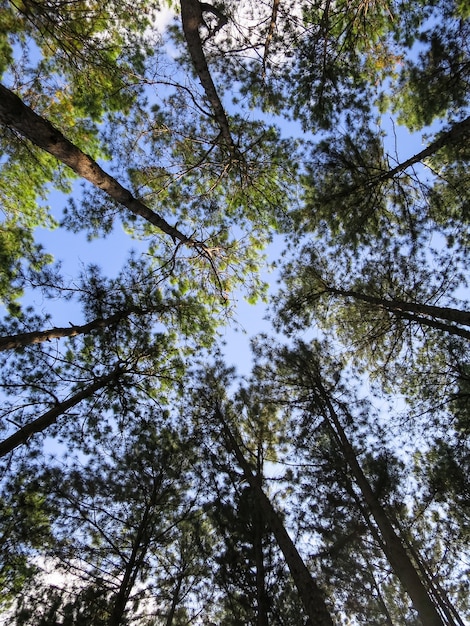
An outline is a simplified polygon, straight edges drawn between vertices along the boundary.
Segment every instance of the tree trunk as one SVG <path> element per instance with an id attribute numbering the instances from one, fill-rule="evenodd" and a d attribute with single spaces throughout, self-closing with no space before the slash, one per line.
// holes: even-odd
<path id="1" fill-rule="evenodd" d="M 454 124 L 449 130 L 442 133 L 439 137 L 420 152 L 388 171 L 377 176 L 376 180 L 381 181 L 391 179 L 397 174 L 416 164 L 421 162 L 426 158 L 434 154 L 443 147 L 449 145 L 462 142 L 470 137 L 470 116 L 463 120 Z"/>
<path id="2" fill-rule="evenodd" d="M 358 462 L 355 452 L 344 431 L 328 395 L 319 378 L 314 381 L 321 405 L 325 408 L 325 418 L 335 439 L 339 445 L 371 514 L 377 525 L 382 541 L 383 550 L 393 570 L 405 588 L 419 616 L 423 626 L 445 626 L 443 621 L 437 609 L 428 593 L 399 537 L 395 531 L 384 509 L 374 493 Z"/>
<path id="3" fill-rule="evenodd" d="M 332 294 L 345 297 L 349 297 L 366 302 L 387 310 L 398 316 L 404 313 L 413 313 L 418 315 L 412 319 L 431 326 L 434 319 L 438 319 L 463 325 L 470 326 L 470 312 L 450 307 L 442 307 L 411 302 L 395 299 L 388 299 L 372 296 L 353 290 L 347 290 L 326 286 L 326 291 Z M 446 329 L 450 332 L 457 330 L 454 326 L 443 325 L 438 328 L 442 329 Z"/>
<path id="4" fill-rule="evenodd" d="M 262 68 L 262 75 L 264 80 L 266 76 L 266 68 L 268 56 L 269 47 L 272 39 L 275 32 L 277 19 L 280 0 L 273 0 L 270 22 L 267 35 L 265 41 L 263 57 Z"/>
<path id="5" fill-rule="evenodd" d="M 165 233 L 185 244 L 207 252 L 203 245 L 184 235 L 136 198 L 114 178 L 103 170 L 96 162 L 68 140 L 61 132 L 45 119 L 36 113 L 29 107 L 15 94 L 0 83 L 0 122 L 10 128 L 15 130 L 28 139 L 34 144 L 48 152 L 70 168 L 77 174 L 108 194 L 114 201 L 128 209 L 133 213 L 145 219 Z"/>
<path id="6" fill-rule="evenodd" d="M 152 513 L 156 503 L 157 497 L 161 483 L 155 478 L 150 499 L 146 506 L 137 531 L 132 547 L 131 554 L 125 568 L 123 577 L 115 599 L 111 615 L 108 622 L 108 626 L 119 626 L 121 624 L 129 597 L 148 549 L 151 534 L 148 529 L 152 522 Z"/>
<path id="7" fill-rule="evenodd" d="M 255 496 L 253 504 L 253 545 L 255 558 L 256 574 L 257 613 L 257 626 L 269 626 L 266 588 L 265 571 L 264 554 L 263 550 L 264 522 L 262 511 L 257 498 Z M 262 489 L 261 474 L 257 473 L 255 479 Z"/>
<path id="8" fill-rule="evenodd" d="M 57 327 L 43 330 L 0 337 L 0 351 L 10 350 L 58 338 L 72 337 L 77 335 L 86 334 L 92 331 L 109 327 L 123 320 L 133 314 L 144 316 L 164 309 L 164 305 L 156 307 L 152 307 L 147 309 L 142 309 L 138 307 L 130 307 L 114 314 L 106 318 L 97 318 L 86 324 L 82 325 L 72 325 L 68 327 Z"/>
<path id="9" fill-rule="evenodd" d="M 323 592 L 311 575 L 273 506 L 265 494 L 260 485 L 229 427 L 223 417 L 221 409 L 216 407 L 216 419 L 222 425 L 225 443 L 229 451 L 234 454 L 247 482 L 250 486 L 259 502 L 260 509 L 269 528 L 273 534 L 284 557 L 297 589 L 306 614 L 310 620 L 312 626 L 333 626 L 333 621 L 328 610 Z"/>
<path id="10" fill-rule="evenodd" d="M 90 397 L 97 391 L 104 388 L 110 383 L 118 379 L 123 373 L 122 367 L 119 366 L 109 374 L 97 379 L 94 383 L 83 389 L 67 400 L 59 403 L 40 417 L 28 424 L 22 427 L 15 433 L 0 443 L 0 457 L 4 456 L 20 445 L 26 442 L 31 436 L 44 430 L 56 422 L 58 418 L 71 408 L 75 406 L 83 400 Z"/>
<path id="11" fill-rule="evenodd" d="M 194 67 L 213 111 L 215 119 L 227 146 L 233 156 L 240 157 L 239 151 L 235 145 L 230 129 L 228 119 L 209 70 L 202 43 L 199 28 L 204 25 L 203 10 L 212 12 L 219 20 L 219 28 L 228 22 L 224 15 L 216 8 L 206 3 L 202 3 L 197 0 L 180 0 L 182 25 L 185 38 Z"/>
<path id="12" fill-rule="evenodd" d="M 436 602 L 441 608 L 443 615 L 445 615 L 449 625 L 466 626 L 453 605 L 444 589 L 443 590 L 438 580 L 435 580 L 429 566 L 422 560 L 420 555 L 416 550 L 409 540 L 405 539 L 406 545 L 424 578 L 430 582 L 430 590 L 434 597 Z M 395 525 L 400 528 L 398 520 L 394 519 Z"/>

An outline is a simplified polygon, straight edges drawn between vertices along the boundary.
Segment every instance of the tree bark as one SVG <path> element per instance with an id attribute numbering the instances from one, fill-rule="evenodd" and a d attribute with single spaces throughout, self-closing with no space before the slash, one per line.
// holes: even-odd
<path id="1" fill-rule="evenodd" d="M 89 323 L 81 326 L 73 325 L 66 327 L 56 327 L 40 331 L 36 331 L 14 335 L 0 337 L 0 351 L 10 350 L 48 341 L 59 338 L 72 337 L 81 334 L 85 334 L 96 329 L 104 328 L 110 323 L 112 323 L 111 318 L 105 319 L 96 319 Z M 113 316 L 118 322 L 120 315 Z"/>
<path id="2" fill-rule="evenodd" d="M 4 456 L 20 445 L 26 442 L 31 436 L 44 430 L 56 422 L 58 418 L 68 410 L 81 402 L 81 401 L 90 397 L 97 391 L 105 387 L 110 383 L 118 379 L 123 373 L 122 367 L 118 366 L 108 375 L 98 378 L 95 382 L 74 395 L 68 399 L 58 404 L 54 407 L 35 420 L 19 429 L 18 431 L 0 443 L 0 457 Z"/>
<path id="3" fill-rule="evenodd" d="M 225 443 L 226 447 L 235 457 L 244 475 L 245 479 L 252 489 L 259 502 L 260 509 L 283 554 L 307 616 L 310 620 L 312 626 L 333 626 L 333 621 L 328 610 L 323 592 L 311 575 L 284 526 L 278 514 L 265 494 L 230 429 L 224 419 L 221 409 L 217 406 L 215 415 L 217 420 L 222 426 Z"/>
<path id="4" fill-rule="evenodd" d="M 49 121 L 37 114 L 29 107 L 15 94 L 0 83 L 0 122 L 24 136 L 37 146 L 48 152 L 70 168 L 77 174 L 108 194 L 114 201 L 130 210 L 134 214 L 140 216 L 168 235 L 184 244 L 206 252 L 205 247 L 200 243 L 186 236 L 136 198 L 114 178 L 103 170 L 95 161 L 72 143 L 56 128 Z"/>

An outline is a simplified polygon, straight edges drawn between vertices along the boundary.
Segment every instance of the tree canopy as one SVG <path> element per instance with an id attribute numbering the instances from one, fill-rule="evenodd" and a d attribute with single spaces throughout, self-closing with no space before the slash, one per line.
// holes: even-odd
<path id="1" fill-rule="evenodd" d="M 275 0 L 166 0 L 0 0 L 0 537 L 0 619 L 15 625 L 138 626 L 221 625 L 292 626 L 375 625 L 464 626 L 470 620 L 469 555 L 470 313 L 468 291 L 470 204 L 470 86 L 469 9 L 465 1 Z M 252 363 L 236 363 L 223 333 L 239 324 L 237 304 L 242 298 L 269 317 L 262 335 L 251 337 Z M 76 241 L 78 255 L 63 242 Z"/>

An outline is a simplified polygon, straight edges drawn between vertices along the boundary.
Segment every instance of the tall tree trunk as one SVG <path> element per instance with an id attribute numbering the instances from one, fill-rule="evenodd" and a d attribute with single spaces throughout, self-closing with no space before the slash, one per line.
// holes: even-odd
<path id="1" fill-rule="evenodd" d="M 434 326 L 434 320 L 443 320 L 463 325 L 470 326 L 470 312 L 450 307 L 442 307 L 411 302 L 398 299 L 389 299 L 377 297 L 353 290 L 340 289 L 335 287 L 325 286 L 325 290 L 329 293 L 347 298 L 350 297 L 377 306 L 393 313 L 398 316 L 403 316 L 407 313 L 418 314 L 412 317 L 406 317 L 414 321 L 418 321 L 423 324 L 439 328 L 448 332 L 456 334 L 455 331 L 462 330 L 452 326 L 445 324 Z M 470 331 L 464 331 L 466 337 L 470 338 Z"/>
<path id="2" fill-rule="evenodd" d="M 375 495 L 358 461 L 354 449 L 348 439 L 330 399 L 320 379 L 316 377 L 314 381 L 314 388 L 317 392 L 320 405 L 324 407 L 324 416 L 334 437 L 341 449 L 354 477 L 356 483 L 372 516 L 376 523 L 381 536 L 383 550 L 393 570 L 405 588 L 418 614 L 423 626 L 445 626 L 440 614 L 415 568 L 401 540 L 395 531 L 386 512 Z"/>
<path id="3" fill-rule="evenodd" d="M 422 559 L 420 555 L 409 540 L 405 539 L 406 545 L 424 578 L 429 582 L 430 590 L 434 597 L 436 602 L 441 608 L 442 612 L 446 617 L 448 624 L 453 625 L 454 623 L 458 626 L 466 626 L 453 605 L 444 589 L 443 590 L 438 580 L 434 580 L 433 575 L 428 565 Z M 398 519 L 394 519 L 394 522 L 397 527 L 400 527 Z"/>
<path id="4" fill-rule="evenodd" d="M 113 608 L 108 622 L 108 626 L 120 626 L 122 622 L 127 603 L 138 574 L 146 555 L 150 541 L 151 533 L 152 514 L 155 506 L 161 482 L 155 478 L 150 499 L 147 504 L 138 527 L 136 535 L 133 542 L 131 554 L 126 564 L 120 586 L 115 598 Z"/>
<path id="5" fill-rule="evenodd" d="M 253 545 L 255 558 L 256 576 L 257 612 L 257 626 L 269 626 L 266 588 L 264 554 L 263 547 L 264 525 L 264 520 L 262 511 L 257 498 L 255 496 L 253 504 Z M 257 474 L 255 479 L 262 489 L 262 476 L 258 468 Z"/>
<path id="6" fill-rule="evenodd" d="M 177 606 L 180 600 L 179 596 L 181 589 L 184 576 L 183 570 L 179 575 L 177 579 L 176 586 L 173 592 L 172 600 L 165 624 L 165 626 L 172 626 Z"/>
<path id="7" fill-rule="evenodd" d="M 181 15 L 183 31 L 191 58 L 195 69 L 205 93 L 214 113 L 214 116 L 226 145 L 233 157 L 240 157 L 240 153 L 234 142 L 230 129 L 228 119 L 209 70 L 199 30 L 205 23 L 203 19 L 203 11 L 213 13 L 219 20 L 217 30 L 227 23 L 226 17 L 215 7 L 207 3 L 202 3 L 197 0 L 180 0 Z"/>
<path id="8" fill-rule="evenodd" d="M 245 479 L 252 489 L 255 496 L 258 500 L 260 508 L 268 526 L 273 534 L 284 557 L 297 589 L 306 614 L 310 620 L 312 626 L 333 626 L 333 622 L 326 604 L 324 593 L 313 578 L 302 559 L 276 511 L 261 487 L 242 451 L 224 418 L 221 409 L 217 407 L 215 413 L 216 420 L 222 425 L 225 444 L 227 448 L 235 457 L 244 475 Z"/>
<path id="9" fill-rule="evenodd" d="M 441 135 L 421 151 L 383 174 L 379 174 L 376 179 L 380 181 L 391 179 L 399 173 L 431 156 L 443 147 L 457 143 L 465 142 L 470 136 L 470 116 L 463 120 L 454 124 L 450 129 L 440 134 Z"/>
<path id="10" fill-rule="evenodd" d="M 86 324 L 80 325 L 72 325 L 68 327 L 56 327 L 44 330 L 30 332 L 0 337 L 0 351 L 10 350 L 47 341 L 58 338 L 71 337 L 89 333 L 95 330 L 108 328 L 134 314 L 142 316 L 167 309 L 164 305 L 146 308 L 130 307 L 114 314 L 106 318 L 97 318 Z"/>
<path id="11" fill-rule="evenodd" d="M 118 366 L 108 375 L 98 378 L 95 382 L 74 395 L 67 400 L 59 403 L 51 409 L 35 420 L 22 427 L 15 433 L 0 443 L 0 457 L 4 456 L 20 445 L 26 442 L 31 436 L 44 430 L 56 422 L 58 418 L 71 408 L 75 406 L 83 400 L 90 397 L 99 390 L 104 388 L 110 383 L 117 380 L 124 372 L 121 366 Z"/>
<path id="12" fill-rule="evenodd" d="M 145 219 L 172 238 L 199 250 L 207 255 L 208 251 L 203 245 L 186 236 L 136 198 L 114 178 L 103 170 L 92 158 L 83 152 L 66 138 L 63 134 L 48 121 L 36 113 L 29 107 L 15 94 L 0 83 L 0 122 L 24 136 L 37 146 L 48 152 L 70 168 L 77 174 L 108 194 L 114 201 L 125 207 L 133 213 Z"/>

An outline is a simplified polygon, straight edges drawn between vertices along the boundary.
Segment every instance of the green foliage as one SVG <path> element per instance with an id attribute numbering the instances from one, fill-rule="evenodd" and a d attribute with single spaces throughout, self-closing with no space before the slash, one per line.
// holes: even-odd
<path id="1" fill-rule="evenodd" d="M 390 187 L 389 181 L 380 178 L 389 169 L 384 155 L 381 136 L 375 134 L 368 128 L 354 129 L 354 134 L 336 135 L 316 144 L 311 158 L 306 163 L 307 172 L 304 177 L 306 191 L 304 204 L 295 215 L 300 227 L 308 231 L 318 231 L 322 238 L 327 238 L 354 246 L 384 237 L 390 236 L 394 219 L 394 202 L 397 196 Z M 393 197 L 389 205 L 387 195 Z"/>
<path id="2" fill-rule="evenodd" d="M 8 309 L 11 314 L 18 314 L 20 310 L 17 300 L 23 293 L 23 258 L 28 262 L 31 270 L 38 272 L 46 264 L 52 261 L 51 256 L 43 252 L 42 246 L 33 243 L 30 231 L 24 229 L 13 223 L 4 222 L 0 227 L 0 300 Z"/>
<path id="3" fill-rule="evenodd" d="M 302 10 L 306 35 L 300 43 L 297 62 L 294 68 L 294 79 L 295 91 L 291 97 L 290 102 L 294 108 L 294 114 L 302 120 L 306 127 L 312 124 L 321 128 L 330 128 L 340 121 L 342 113 L 353 111 L 355 115 L 368 115 L 375 85 L 382 81 L 393 72 L 397 60 L 390 37 L 393 26 L 393 6 L 379 2 L 339 2 L 333 6 L 329 3 L 310 3 Z"/>
<path id="4" fill-rule="evenodd" d="M 28 594 L 21 599 L 15 617 L 15 623 L 19 626 L 34 624 L 41 626 L 47 626 L 60 620 L 66 620 L 66 622 L 75 626 L 88 626 L 92 624 L 99 626 L 104 626 L 109 623 L 109 603 L 103 595 L 102 590 L 89 586 L 77 592 L 76 597 L 66 595 L 66 600 L 57 589 L 46 587 L 42 588 L 36 579 L 32 591 L 27 588 L 26 593 L 31 592 L 38 598 L 40 590 L 47 598 L 46 607 L 36 600 L 32 606 L 27 603 Z"/>
<path id="5" fill-rule="evenodd" d="M 32 557 L 41 553 L 51 540 L 51 508 L 46 487 L 31 474 L 27 475 L 30 469 L 26 468 L 26 472 L 19 474 L 11 479 L 2 481 L 2 495 L 0 502 L 0 585 L 2 591 L 0 610 L 8 609 L 21 592 L 23 588 L 34 575 L 38 568 Z"/>
<path id="6" fill-rule="evenodd" d="M 42 204 L 47 199 L 49 183 L 56 181 L 56 187 L 64 190 L 69 189 L 67 178 L 61 171 L 57 172 L 55 160 L 44 152 L 31 148 L 23 142 L 6 142 L 12 136 L 8 134 L 0 140 L 5 158 L 0 164 L 0 178 L 2 182 L 0 192 L 3 214 L 3 220 L 0 225 L 1 244 L 0 249 L 0 302 L 11 306 L 15 299 L 22 294 L 24 283 L 24 274 L 30 270 L 37 273 L 46 265 L 52 263 L 52 257 L 43 250 L 41 245 L 35 243 L 33 232 L 38 227 L 53 229 L 56 225 L 55 220 L 50 216 L 48 208 Z"/>
<path id="7" fill-rule="evenodd" d="M 307 534 L 310 538 L 313 566 L 322 571 L 338 611 L 370 623 L 419 623 L 399 581 L 400 571 L 394 568 L 394 576 L 386 561 L 393 564 L 381 539 L 382 526 L 376 513 L 380 508 L 394 526 L 402 543 L 413 557 L 413 567 L 419 568 L 428 592 L 446 612 L 453 611 L 452 603 L 456 601 L 463 617 L 468 609 L 465 599 L 466 581 L 464 540 L 458 531 L 466 526 L 453 510 L 451 522 L 446 516 L 451 509 L 429 506 L 428 494 L 406 488 L 416 468 L 398 458 L 388 441 L 393 425 L 379 417 L 368 398 L 363 400 L 351 394 L 353 379 L 347 369 L 343 370 L 327 342 L 296 342 L 292 347 L 273 346 L 272 341 L 259 346 L 258 351 L 267 375 L 274 381 L 280 403 L 289 419 L 293 464 L 289 484 L 295 488 L 294 511 L 299 535 Z M 366 495 L 365 480 L 372 495 Z M 357 463 L 361 467 L 362 477 L 355 468 Z M 419 473 L 414 473 L 422 486 Z"/>
<path id="8" fill-rule="evenodd" d="M 468 409 L 467 308 L 469 196 L 468 155 L 468 10 L 464 2 L 278 1 L 227 0 L 216 4 L 228 23 L 214 35 L 201 24 L 202 52 L 225 111 L 236 149 L 228 149 L 177 19 L 160 35 L 161 5 L 155 0 L 0 2 L 0 71 L 4 84 L 75 146 L 74 159 L 86 161 L 90 186 L 38 145 L 37 133 L 51 127 L 20 120 L 15 126 L 3 108 L 0 142 L 0 299 L 7 309 L 0 330 L 17 348 L 0 351 L 1 431 L 4 440 L 39 422 L 37 430 L 4 458 L 0 504 L 0 579 L 3 607 L 14 624 L 182 625 L 202 623 L 296 626 L 304 621 L 302 605 L 252 481 L 257 480 L 324 592 L 337 623 L 419 624 L 372 509 L 383 511 L 447 623 L 468 618 Z M 248 380 L 241 383 L 220 359 L 217 346 L 219 325 L 230 322 L 240 293 L 253 303 L 266 298 L 264 249 L 280 232 L 289 243 L 280 292 L 275 296 L 276 330 L 293 338 L 288 347 L 262 337 L 253 342 L 256 364 Z M 42 229 L 75 235 L 80 245 L 117 237 L 108 276 L 98 256 L 77 275 L 71 253 L 63 249 L 64 277 L 40 238 Z M 424 135 L 404 137 L 395 122 Z M 57 585 L 46 572 L 52 568 L 63 584 Z M 56 415 L 43 429 L 41 419 Z"/>
<path id="9" fill-rule="evenodd" d="M 40 479 L 47 487 L 50 500 L 54 503 L 53 526 L 54 534 L 51 557 L 55 573 L 67 582 L 61 590 L 38 573 L 31 585 L 22 588 L 22 597 L 15 606 L 15 624 L 49 623 L 51 619 L 66 620 L 74 624 L 108 624 L 119 615 L 119 623 L 144 623 L 149 605 L 165 613 L 170 610 L 173 588 L 172 580 L 164 578 L 164 572 L 182 577 L 179 585 L 180 601 L 191 588 L 193 595 L 206 566 L 193 552 L 196 545 L 201 550 L 204 540 L 204 530 L 193 516 L 191 499 L 186 498 L 181 481 L 192 481 L 189 471 L 194 456 L 190 438 L 181 435 L 169 425 L 165 425 L 164 416 L 148 409 L 145 416 L 135 421 L 124 435 L 115 435 L 113 446 L 106 436 L 86 463 L 75 458 L 70 467 L 53 462 L 43 470 Z M 132 608 L 127 617 L 126 603 Z M 122 596 L 125 600 L 124 605 L 119 604 Z M 139 608 L 143 603 L 143 613 Z"/>
<path id="10" fill-rule="evenodd" d="M 4 51 L 5 64 L 0 67 L 0 72 L 21 93 L 36 112 L 43 115 L 79 147 L 94 157 L 103 156 L 105 152 L 98 139 L 98 124 L 108 114 L 123 110 L 129 111 L 138 91 L 133 86 L 138 80 L 129 78 L 144 69 L 144 57 L 150 53 L 143 31 L 149 24 L 154 7 L 145 2 L 139 7 L 119 2 L 105 7 L 99 3 L 33 2 L 26 1 L 18 4 L 2 3 L 0 46 Z M 51 257 L 41 253 L 40 247 L 33 242 L 36 228 L 52 228 L 58 224 L 44 203 L 52 187 L 70 194 L 72 173 L 57 164 L 56 159 L 6 130 L 0 139 L 3 158 L 0 164 L 0 197 L 5 217 L 1 227 L 6 248 L 2 256 L 0 300 L 7 305 L 22 292 L 21 280 L 10 292 L 3 283 L 12 280 L 17 282 L 21 267 L 37 271 L 39 265 L 49 263 Z M 21 232 L 21 245 L 13 246 L 11 240 Z"/>
<path id="11" fill-rule="evenodd" d="M 461 19 L 450 7 L 443 7 L 443 23 L 436 24 L 422 33 L 419 37 L 421 50 L 416 61 L 411 61 L 405 66 L 395 91 L 391 97 L 394 110 L 399 113 L 398 120 L 412 130 L 417 130 L 430 125 L 436 118 L 447 119 L 451 116 L 458 116 L 458 112 L 466 107 L 469 85 L 469 66 L 470 62 L 468 46 L 469 26 L 467 21 Z"/>

